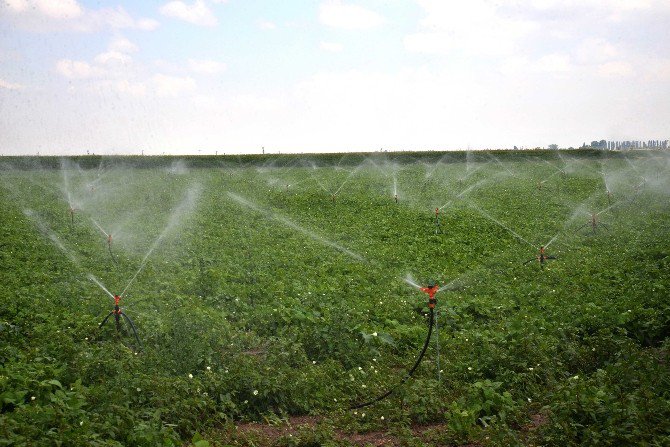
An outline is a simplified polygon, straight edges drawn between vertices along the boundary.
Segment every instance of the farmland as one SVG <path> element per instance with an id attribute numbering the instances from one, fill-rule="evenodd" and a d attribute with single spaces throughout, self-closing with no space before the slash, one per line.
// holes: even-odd
<path id="1" fill-rule="evenodd" d="M 165 158 L 157 157 L 86 157 L 63 159 L 6 159 L 0 168 L 0 295 L 0 397 L 0 445 L 133 445 L 346 445 L 372 441 L 383 434 L 386 445 L 670 445 L 670 301 L 670 158 L 663 152 L 525 152 L 485 152 Z M 398 383 L 416 359 L 428 333 L 427 296 L 411 284 L 425 285 L 433 280 L 447 287 L 437 295 L 437 325 L 424 358 L 411 379 L 376 404 L 351 411 L 350 406 L 375 398 Z M 98 326 L 114 308 L 113 295 L 121 295 L 120 306 L 137 328 L 139 343 L 126 319 Z M 542 245 L 551 258 L 541 263 L 536 258 Z"/>

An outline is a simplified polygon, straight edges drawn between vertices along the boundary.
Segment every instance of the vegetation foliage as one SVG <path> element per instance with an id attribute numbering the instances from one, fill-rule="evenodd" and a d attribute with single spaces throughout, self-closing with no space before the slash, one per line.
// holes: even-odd
<path id="1" fill-rule="evenodd" d="M 670 330 L 670 206 L 669 159 L 661 153 L 529 152 L 170 158 L 5 159 L 0 182 L 0 297 L 0 445 L 242 445 L 250 441 L 235 435 L 234 424 L 259 420 L 271 425 L 296 415 L 318 415 L 324 418 L 316 429 L 275 440 L 276 445 L 347 445 L 341 433 L 385 431 L 406 445 L 478 443 L 482 445 L 670 445 L 670 370 L 667 366 Z M 438 329 L 416 376 L 379 404 L 354 411 L 348 406 L 370 399 L 396 384 L 415 359 L 427 333 L 426 296 L 403 280 L 409 275 L 421 285 L 433 279 L 456 286 L 438 294 Z M 143 346 L 140 350 L 126 324 L 98 326 L 114 305 L 107 293 L 90 279 L 91 274 L 114 295 L 124 292 L 120 307 L 135 321 Z M 411 428 L 415 424 L 439 427 L 429 440 L 416 438 Z M 554 260 L 525 264 L 544 244 Z M 592 227 L 591 213 L 598 213 L 597 227 Z M 434 208 L 440 208 L 438 229 Z"/>

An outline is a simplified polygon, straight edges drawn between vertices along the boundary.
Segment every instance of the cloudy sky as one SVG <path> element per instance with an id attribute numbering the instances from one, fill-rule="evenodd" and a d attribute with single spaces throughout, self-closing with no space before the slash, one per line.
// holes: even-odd
<path id="1" fill-rule="evenodd" d="M 533 147 L 556 143 L 566 148 L 596 139 L 667 139 L 670 131 L 670 0 L 288 0 L 178 0 L 166 1 L 0 0 L 0 154 L 140 153 L 207 153 L 260 152 L 305 152 L 367 150 Z"/>

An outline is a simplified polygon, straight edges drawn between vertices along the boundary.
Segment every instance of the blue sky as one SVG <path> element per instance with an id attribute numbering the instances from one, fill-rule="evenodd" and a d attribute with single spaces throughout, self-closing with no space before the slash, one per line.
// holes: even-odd
<path id="1" fill-rule="evenodd" d="M 462 3 L 443 0 L 301 0 L 283 2 L 254 0 L 181 0 L 146 2 L 102 2 L 70 0 L 0 0 L 0 154 L 140 153 L 230 153 L 267 151 L 298 152 L 365 150 L 542 147 L 554 142 L 566 148 L 596 139 L 667 139 L 670 132 L 670 2 L 663 0 L 471 0 Z"/>

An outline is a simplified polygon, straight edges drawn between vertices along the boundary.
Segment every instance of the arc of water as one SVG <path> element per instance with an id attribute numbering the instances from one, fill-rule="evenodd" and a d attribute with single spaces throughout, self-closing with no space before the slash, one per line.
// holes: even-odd
<path id="1" fill-rule="evenodd" d="M 507 231 L 518 239 L 535 248 L 539 245 L 530 242 L 524 238 L 516 232 L 507 226 L 497 219 L 495 218 L 479 207 L 471 203 L 467 204 L 485 217 Z"/>
<path id="2" fill-rule="evenodd" d="M 89 273 L 87 276 L 92 281 L 102 289 L 110 298 L 114 299 L 114 296 L 95 276 Z"/>
<path id="3" fill-rule="evenodd" d="M 227 193 L 230 198 L 239 203 L 252 209 L 257 212 L 261 213 L 265 216 L 273 219 L 292 229 L 304 234 L 311 238 L 328 246 L 342 252 L 355 259 L 364 263 L 366 260 L 363 256 L 336 243 L 327 239 L 320 235 L 302 227 L 291 220 L 278 214 L 263 209 L 247 199 L 239 195 L 229 191 Z"/>
<path id="4" fill-rule="evenodd" d="M 109 237 L 109 233 L 106 232 L 95 219 L 89 217 L 90 219 L 101 232 L 107 237 Z"/>
<path id="5" fill-rule="evenodd" d="M 352 171 L 349 174 L 345 179 L 343 183 L 340 186 L 333 194 L 333 195 L 337 195 L 339 192 L 346 184 L 352 177 L 362 166 L 362 165 L 363 164 L 359 165 Z"/>
<path id="6" fill-rule="evenodd" d="M 141 262 L 139 267 L 119 296 L 123 297 L 138 275 L 144 268 L 149 257 L 158 246 L 164 238 L 174 227 L 178 225 L 180 218 L 194 206 L 200 193 L 200 185 L 196 185 L 187 192 L 186 196 L 179 205 L 175 209 L 171 215 L 167 225 L 164 229 L 154 241 Z"/>
<path id="7" fill-rule="evenodd" d="M 495 161 L 499 165 L 504 169 L 512 176 L 514 177 L 515 174 L 500 161 L 499 158 L 490 153 L 487 152 L 487 155 Z"/>
<path id="8" fill-rule="evenodd" d="M 50 228 L 33 210 L 29 209 L 24 209 L 23 211 L 25 215 L 31 219 L 42 233 L 46 235 L 54 244 L 58 248 L 68 257 L 73 264 L 80 268 L 81 266 L 80 262 L 70 250 L 68 250 L 55 233 Z"/>
<path id="9" fill-rule="evenodd" d="M 443 205 L 437 208 L 441 210 L 463 196 L 471 191 L 476 188 L 487 182 L 487 179 L 483 179 L 479 181 L 468 187 L 462 191 L 452 199 Z"/>

